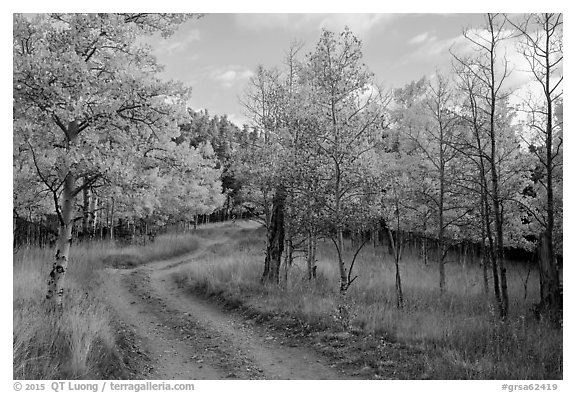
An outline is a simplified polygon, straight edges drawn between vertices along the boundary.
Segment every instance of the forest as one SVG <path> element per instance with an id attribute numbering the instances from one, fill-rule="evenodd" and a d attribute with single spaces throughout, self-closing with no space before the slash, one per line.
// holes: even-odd
<path id="1" fill-rule="evenodd" d="M 274 66 L 257 66 L 239 98 L 249 122 L 239 127 L 226 116 L 189 108 L 187 102 L 194 91 L 183 83 L 159 77 L 163 68 L 141 37 L 173 35 L 182 24 L 212 17 L 198 14 L 17 14 L 13 18 L 13 159 L 14 379 L 88 378 L 93 379 L 138 379 L 140 371 L 127 370 L 126 346 L 143 333 L 124 326 L 123 311 L 106 300 L 111 268 L 135 273 L 120 273 L 132 296 L 153 293 L 157 261 L 193 256 L 169 277 L 182 292 L 257 322 L 270 338 L 283 333 L 292 346 L 308 346 L 335 364 L 340 376 L 319 373 L 329 379 L 350 377 L 368 379 L 561 379 L 563 311 L 563 14 L 485 14 L 484 24 L 465 29 L 461 37 L 465 45 L 446 50 L 452 66 L 394 89 L 363 62 L 363 43 L 349 27 L 338 33 L 323 28 L 310 52 L 301 41 L 294 41 Z M 215 366 L 210 378 L 268 379 L 273 374 L 243 374 L 231 364 Z M 512 83 L 519 75 L 530 80 L 528 93 Z M 511 49 L 525 68 L 511 62 Z M 315 379 L 295 373 L 285 378 Z"/>

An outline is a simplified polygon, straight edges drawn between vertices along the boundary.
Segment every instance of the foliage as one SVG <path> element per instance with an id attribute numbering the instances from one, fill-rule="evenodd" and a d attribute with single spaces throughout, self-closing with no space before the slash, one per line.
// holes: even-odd
<path id="1" fill-rule="evenodd" d="M 21 15 L 14 15 L 14 139 L 15 159 L 26 172 L 18 170 L 16 184 L 20 196 L 20 178 L 34 171 L 38 188 L 36 193 L 53 202 L 59 214 L 59 198 L 67 177 L 74 176 L 74 196 L 85 188 L 96 189 L 103 197 L 115 197 L 119 202 L 118 206 L 138 206 L 126 212 L 138 217 L 169 206 L 167 201 L 161 205 L 160 196 L 170 194 L 187 203 L 173 204 L 180 214 L 189 213 L 190 207 L 201 188 L 211 195 L 203 198 L 201 210 L 213 209 L 220 204 L 219 171 L 215 170 L 210 148 L 179 146 L 174 140 L 180 133 L 179 124 L 186 120 L 185 104 L 190 92 L 179 83 L 161 81 L 156 74 L 162 69 L 148 49 L 137 41 L 140 35 L 160 32 L 165 36 L 171 34 L 177 25 L 192 16 L 165 14 L 40 14 L 31 19 Z M 178 188 L 172 186 L 177 183 L 185 185 Z"/>

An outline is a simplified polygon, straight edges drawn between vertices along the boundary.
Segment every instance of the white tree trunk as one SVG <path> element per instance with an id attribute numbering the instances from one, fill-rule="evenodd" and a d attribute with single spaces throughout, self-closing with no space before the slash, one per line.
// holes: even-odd
<path id="1" fill-rule="evenodd" d="M 344 250 L 343 229 L 339 227 L 337 230 L 337 242 L 338 260 L 338 264 L 340 276 L 340 290 L 341 294 L 344 294 L 348 288 L 348 281 L 347 274 L 345 266 L 344 258 L 343 254 Z"/>
<path id="2" fill-rule="evenodd" d="M 90 205 L 89 210 L 90 208 L 89 222 L 88 227 L 89 225 L 89 236 L 91 239 L 95 237 L 96 233 L 97 217 L 98 202 L 98 198 L 97 196 L 93 194 L 91 199 L 90 201 Z"/>
<path id="3" fill-rule="evenodd" d="M 55 256 L 55 260 L 49 275 L 48 286 L 48 291 L 46 297 L 49 300 L 53 300 L 56 306 L 61 307 L 62 304 L 64 281 L 68 265 L 70 248 L 72 241 L 73 213 L 75 196 L 73 192 L 74 190 L 75 178 L 71 173 L 66 178 L 62 195 L 61 215 L 62 219 L 59 230 L 59 234 Z"/>

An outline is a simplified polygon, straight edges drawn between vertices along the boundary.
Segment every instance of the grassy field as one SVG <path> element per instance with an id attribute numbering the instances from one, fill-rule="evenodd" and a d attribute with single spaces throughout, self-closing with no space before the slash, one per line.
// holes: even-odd
<path id="1" fill-rule="evenodd" d="M 45 295 L 46 283 L 53 256 L 53 249 L 20 249 L 13 255 L 13 379 L 109 379 L 114 378 L 125 379 L 117 341 L 114 316 L 101 298 L 101 277 L 97 271 L 107 266 L 127 267 L 153 260 L 168 258 L 190 252 L 199 245 L 193 236 L 182 234 L 170 234 L 158 237 L 154 243 L 137 247 L 117 247 L 110 242 L 73 245 L 66 279 L 65 306 L 62 311 L 54 313 L 47 310 L 42 300 Z"/>
<path id="2" fill-rule="evenodd" d="M 230 241 L 210 247 L 177 278 L 195 292 L 216 297 L 229 303 L 251 309 L 264 315 L 276 314 L 294 317 L 320 331 L 352 331 L 368 340 L 380 337 L 389 342 L 401 343 L 422 349 L 425 354 L 424 375 L 431 378 L 449 379 L 457 378 L 504 379 L 562 379 L 562 332 L 535 320 L 530 311 L 532 304 L 538 301 L 538 272 L 531 272 L 527 287 L 523 286 L 528 273 L 526 267 L 515 263 L 508 266 L 510 305 L 510 319 L 505 323 L 499 321 L 491 301 L 483 294 L 481 269 L 476 266 L 462 266 L 455 263 L 446 264 L 447 292 L 445 296 L 439 297 L 437 268 L 433 263 L 425 267 L 417 256 L 407 253 L 401 265 L 405 304 L 404 309 L 398 310 L 395 305 L 394 266 L 392 259 L 383 249 L 367 246 L 359 255 L 355 270 L 359 277 L 349 290 L 346 301 L 350 314 L 349 321 L 343 324 L 337 311 L 340 300 L 338 292 L 338 275 L 335 252 L 331 243 L 319 242 L 318 257 L 318 277 L 315 283 L 307 281 L 304 261 L 297 262 L 289 272 L 289 280 L 278 288 L 264 287 L 259 284 L 265 243 L 264 231 L 244 229 Z M 371 355 L 364 345 L 365 362 L 377 370 L 382 351 Z"/>
<path id="3" fill-rule="evenodd" d="M 404 367 L 406 371 L 400 378 L 421 377 L 443 379 L 562 379 L 562 333 L 533 318 L 529 308 L 538 300 L 538 271 L 532 271 L 525 289 L 527 270 L 523 265 L 510 264 L 508 268 L 511 316 L 506 323 L 499 321 L 490 300 L 483 294 L 480 269 L 473 265 L 447 264 L 447 295 L 439 297 L 437 271 L 435 264 L 424 266 L 417 255 L 407 252 L 401 266 L 405 300 L 404 310 L 395 308 L 394 262 L 384 249 L 367 246 L 359 255 L 355 269 L 359 277 L 349 290 L 345 301 L 351 317 L 343 322 L 337 310 L 342 301 L 338 293 L 338 273 L 332 244 L 320 241 L 318 246 L 318 279 L 314 282 L 307 281 L 304 261 L 298 259 L 289 272 L 288 281 L 277 287 L 262 286 L 259 281 L 263 266 L 265 235 L 263 229 L 239 228 L 233 224 L 218 224 L 199 228 L 194 234 L 162 235 L 146 246 L 117 247 L 110 243 L 96 243 L 73 246 L 66 284 L 65 307 L 61 314 L 48 313 L 42 303 L 53 251 L 48 249 L 23 249 L 14 254 L 13 317 L 14 379 L 103 378 L 125 378 L 115 325 L 115 317 L 101 299 L 99 270 L 107 266 L 130 267 L 153 260 L 165 259 L 193 251 L 206 239 L 211 243 L 175 278 L 195 293 L 215 298 L 274 322 L 283 331 L 289 326 L 297 333 L 303 325 L 308 333 L 333 355 L 370 369 L 367 378 L 387 367 L 394 369 Z M 388 358 L 394 345 L 416 349 L 420 355 Z"/>

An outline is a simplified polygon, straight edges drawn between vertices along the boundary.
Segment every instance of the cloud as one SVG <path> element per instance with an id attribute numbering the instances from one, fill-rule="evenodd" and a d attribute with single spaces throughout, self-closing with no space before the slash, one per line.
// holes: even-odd
<path id="1" fill-rule="evenodd" d="M 319 28 L 324 28 L 331 30 L 342 31 L 347 25 L 355 34 L 365 34 L 374 28 L 392 19 L 395 15 L 391 14 L 330 14 L 321 19 L 318 25 Z"/>
<path id="2" fill-rule="evenodd" d="M 183 51 L 187 49 L 188 45 L 192 43 L 200 40 L 200 33 L 198 29 L 191 29 L 193 30 L 186 31 L 184 36 L 172 37 L 165 41 L 165 45 L 161 45 L 159 49 L 164 51 L 170 55 Z"/>
<path id="3" fill-rule="evenodd" d="M 450 67 L 450 63 L 455 61 L 451 54 L 452 53 L 462 59 L 476 56 L 477 47 L 473 43 L 461 34 L 450 37 L 441 38 L 426 31 L 409 39 L 407 43 L 412 45 L 412 50 L 408 53 L 397 63 L 398 68 L 413 63 L 431 63 L 440 69 Z M 509 74 L 501 88 L 514 90 L 528 83 L 531 79 L 531 75 L 528 71 L 530 66 L 522 54 L 518 52 L 518 39 L 511 38 L 502 41 L 498 44 L 497 51 L 496 73 L 498 80 L 503 74 L 505 69 L 504 62 L 504 56 L 508 63 L 505 70 Z M 482 44 L 487 44 L 490 38 L 489 32 L 485 29 L 468 29 L 469 37 Z M 504 35 L 508 35 L 512 31 L 503 31 Z"/>
<path id="4" fill-rule="evenodd" d="M 291 31 L 299 31 L 303 29 L 314 29 L 319 30 L 323 28 L 330 30 L 342 31 L 346 25 L 356 34 L 365 34 L 376 27 L 381 25 L 396 17 L 396 14 L 363 14 L 357 13 L 335 14 L 321 14 L 310 13 L 306 14 L 235 14 L 237 24 L 244 28 L 255 30 L 275 29 L 279 28 Z"/>
<path id="5" fill-rule="evenodd" d="M 250 123 L 249 119 L 245 116 L 232 113 L 231 114 L 227 114 L 227 118 L 233 123 L 241 129 L 244 124 L 248 124 Z"/>
<path id="6" fill-rule="evenodd" d="M 507 75 L 501 87 L 503 90 L 516 91 L 515 96 L 523 99 L 528 95 L 533 95 L 542 88 L 533 81 L 534 77 L 530 69 L 530 64 L 520 51 L 521 41 L 518 37 L 514 38 L 513 31 L 503 31 L 503 35 L 509 38 L 499 42 L 496 51 L 497 57 L 495 65 L 496 79 L 500 80 L 506 71 Z M 404 62 L 433 60 L 445 56 L 449 56 L 450 51 L 460 58 L 464 59 L 470 56 L 474 57 L 478 47 L 462 35 L 441 39 L 424 33 L 410 39 L 409 42 L 419 43 L 418 48 L 407 57 Z M 469 37 L 481 44 L 487 45 L 490 40 L 490 33 L 485 29 L 472 29 L 467 31 Z M 558 81 L 562 72 L 562 65 L 559 66 L 558 75 L 553 76 L 554 81 Z"/>
<path id="7" fill-rule="evenodd" d="M 424 33 L 418 35 L 408 40 L 408 44 L 415 45 L 420 44 L 424 42 L 429 38 L 429 34 L 428 32 L 424 32 Z"/>
<path id="8" fill-rule="evenodd" d="M 214 69 L 209 72 L 209 78 L 217 82 L 222 86 L 226 88 L 230 88 L 235 84 L 239 82 L 250 78 L 254 74 L 254 72 L 243 66 L 233 65 L 223 68 L 218 68 Z"/>
<path id="9" fill-rule="evenodd" d="M 426 32 L 413 37 L 406 42 L 412 45 L 418 45 L 418 48 L 410 54 L 410 60 L 422 60 L 429 59 L 434 57 L 447 55 L 451 52 L 463 57 L 470 55 L 474 52 L 474 45 L 466 38 L 461 34 L 455 36 L 440 39 L 436 36 Z M 488 30 L 478 29 L 473 29 L 469 31 L 469 36 L 484 44 L 487 43 L 484 40 L 488 39 L 489 35 Z M 503 41 L 500 50 L 505 50 L 507 53 L 511 53 L 510 46 L 511 42 Z"/>
<path id="10" fill-rule="evenodd" d="M 463 36 L 459 35 L 459 36 L 443 39 L 439 39 L 438 37 L 434 36 L 427 37 L 424 41 L 421 42 L 421 45 L 416 53 L 416 57 L 427 57 L 448 54 L 450 50 L 461 54 L 468 53 L 469 49 L 468 42 Z"/>
<path id="11" fill-rule="evenodd" d="M 244 28 L 255 30 L 270 29 L 279 28 L 291 30 L 297 30 L 307 23 L 312 16 L 312 14 L 235 14 L 234 16 L 237 24 Z"/>
<path id="12" fill-rule="evenodd" d="M 503 36 L 508 36 L 509 38 L 499 42 L 496 51 L 497 58 L 495 68 L 498 79 L 502 77 L 505 71 L 510 76 L 507 76 L 502 86 L 503 89 L 510 89 L 512 90 L 520 88 L 530 82 L 532 75 L 530 71 L 530 66 L 527 60 L 519 50 L 520 39 L 514 36 L 514 32 L 510 30 L 506 30 L 502 32 Z M 464 57 L 472 55 L 473 57 L 476 46 L 468 40 L 463 37 L 452 46 L 452 51 Z M 484 29 L 474 29 L 469 31 L 469 36 L 477 42 L 486 45 L 490 42 L 490 34 L 488 30 Z"/>

